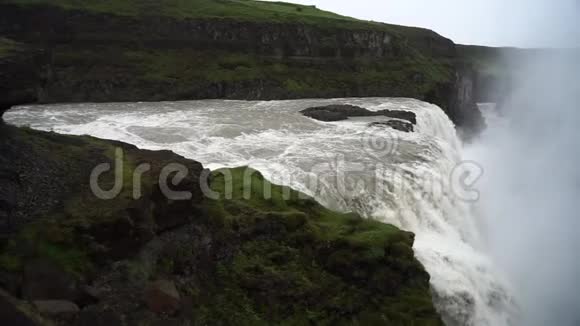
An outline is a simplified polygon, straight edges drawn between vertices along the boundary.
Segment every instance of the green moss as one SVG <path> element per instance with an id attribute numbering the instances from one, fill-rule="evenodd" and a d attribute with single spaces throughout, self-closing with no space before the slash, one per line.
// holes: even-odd
<path id="1" fill-rule="evenodd" d="M 420 264 L 415 260 L 412 249 L 413 236 L 390 225 L 363 219 L 355 214 L 342 214 L 326 209 L 307 196 L 286 187 L 271 184 L 257 171 L 243 167 L 216 171 L 212 175 L 212 190 L 219 194 L 219 198 L 211 202 L 210 217 L 226 221 L 221 231 L 237 234 L 243 239 L 231 260 L 218 265 L 214 287 L 205 288 L 201 291 L 208 300 L 197 298 L 194 324 L 201 324 L 215 316 L 224 321 L 237 319 L 248 325 L 274 324 L 289 325 L 366 325 L 370 324 L 409 325 L 442 325 L 432 305 L 428 285 L 428 277 Z"/>
<path id="2" fill-rule="evenodd" d="M 18 272 L 22 270 L 22 261 L 21 257 L 18 256 L 11 253 L 7 252 L 6 248 L 4 248 L 2 254 L 0 254 L 0 268 L 7 271 L 12 272 Z"/>
<path id="3" fill-rule="evenodd" d="M 166 0 L 162 2 L 150 0 L 145 1 L 129 0 L 89 0 L 85 1 L 69 0 L 8 0 L 8 2 L 26 6 L 45 5 L 56 6 L 69 10 L 83 10 L 91 12 L 104 13 L 128 16 L 162 15 L 177 18 L 225 18 L 246 21 L 285 22 L 293 22 L 357 28 L 385 28 L 380 24 L 363 21 L 321 10 L 315 7 L 289 3 L 245 0 Z"/>
<path id="4" fill-rule="evenodd" d="M 126 149 L 123 159 L 123 187 L 119 195 L 109 201 L 98 198 L 93 194 L 89 184 L 89 172 L 99 163 L 109 163 L 114 166 L 116 146 L 107 141 L 89 137 L 68 136 L 38 131 L 32 129 L 3 126 L 5 136 L 13 142 L 21 145 L 23 149 L 44 158 L 44 163 L 66 164 L 66 171 L 58 177 L 65 178 L 76 184 L 69 195 L 59 207 L 47 214 L 32 218 L 35 222 L 24 227 L 10 239 L 0 253 L 0 268 L 12 271 L 19 271 L 23 266 L 23 262 L 38 257 L 48 258 L 57 263 L 66 270 L 80 276 L 92 272 L 95 256 L 108 249 L 95 238 L 95 230 L 122 227 L 119 222 L 128 218 L 127 209 L 134 207 L 132 183 L 133 170 L 135 166 L 134 159 Z M 115 181 L 113 170 L 101 175 L 98 183 L 102 189 L 110 189 Z M 150 191 L 152 187 L 144 178 L 144 192 Z"/>
<path id="5" fill-rule="evenodd" d="M 1 58 L 12 53 L 20 48 L 20 45 L 16 42 L 10 39 L 0 37 L 0 58 Z"/>
<path id="6" fill-rule="evenodd" d="M 0 255 L 0 268 L 13 272 L 20 272 L 24 266 L 26 261 L 36 258 L 46 258 L 60 265 L 64 270 L 80 277 L 92 271 L 93 265 L 86 250 L 75 237 L 71 232 L 72 230 L 59 225 L 52 220 L 43 222 L 28 225 L 17 234 L 3 249 Z"/>
<path id="7" fill-rule="evenodd" d="M 113 100 L 136 98 L 155 100 L 167 98 L 182 99 L 223 96 L 220 91 L 230 90 L 231 96 L 235 98 L 247 93 L 253 93 L 264 86 L 268 92 L 261 95 L 273 98 L 307 98 L 358 94 L 371 96 L 386 95 L 413 97 L 422 99 L 443 85 L 449 84 L 453 77 L 451 64 L 418 55 L 405 57 L 398 60 L 386 60 L 345 62 L 337 59 L 333 64 L 333 69 L 321 72 L 321 67 L 305 65 L 299 60 L 261 57 L 255 55 L 229 51 L 207 50 L 202 51 L 185 49 L 161 50 L 127 49 L 113 47 L 83 51 L 67 47 L 56 47 L 53 53 L 58 78 L 74 89 L 91 80 L 99 84 L 113 76 L 131 74 L 131 79 L 119 85 L 127 91 L 117 93 L 124 96 Z M 74 94 L 62 94 L 63 100 L 80 96 L 79 100 L 84 98 L 81 91 Z M 86 94 L 90 99 L 100 100 L 93 91 Z M 240 94 L 231 91 L 232 89 L 239 90 Z M 108 62 L 116 62 L 112 66 Z"/>

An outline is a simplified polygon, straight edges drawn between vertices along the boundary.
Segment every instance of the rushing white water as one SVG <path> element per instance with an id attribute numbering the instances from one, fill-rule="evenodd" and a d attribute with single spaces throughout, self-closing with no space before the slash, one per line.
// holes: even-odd
<path id="1" fill-rule="evenodd" d="M 248 165 L 259 170 L 272 181 L 292 187 L 313 196 L 323 204 L 331 208 L 344 211 L 355 211 L 367 217 L 394 224 L 416 234 L 415 252 L 430 274 L 435 300 L 448 325 L 509 325 L 515 307 L 507 288 L 488 258 L 482 253 L 477 222 L 472 216 L 470 205 L 454 187 L 453 176 L 461 162 L 461 146 L 452 123 L 438 106 L 410 99 L 367 98 L 357 99 L 306 100 L 255 102 L 214 100 L 208 101 L 141 103 L 81 104 L 19 107 L 6 113 L 4 118 L 10 123 L 75 135 L 87 134 L 98 137 L 124 141 L 146 149 L 168 149 L 201 162 L 210 169 Z M 415 133 L 406 133 L 379 127 L 368 127 L 369 121 L 386 121 L 385 117 L 359 118 L 333 123 L 318 122 L 302 116 L 298 111 L 308 107 L 332 103 L 345 103 L 362 106 L 371 110 L 400 109 L 416 112 L 418 120 Z"/>

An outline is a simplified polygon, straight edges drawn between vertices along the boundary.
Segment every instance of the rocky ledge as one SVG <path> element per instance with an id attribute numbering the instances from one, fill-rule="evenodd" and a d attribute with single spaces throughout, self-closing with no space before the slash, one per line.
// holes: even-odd
<path id="1" fill-rule="evenodd" d="M 369 124 L 369 127 L 388 127 L 399 131 L 406 132 L 413 132 L 414 130 L 414 125 L 410 123 L 404 121 L 398 120 L 387 120 L 389 121 L 379 122 L 373 122 Z"/>
<path id="2" fill-rule="evenodd" d="M 414 125 L 416 124 L 416 114 L 410 111 L 398 110 L 386 110 L 372 111 L 358 106 L 348 105 L 326 105 L 328 106 L 313 107 L 300 111 L 304 115 L 311 118 L 322 121 L 339 121 L 346 120 L 350 117 L 360 117 L 383 116 L 391 118 L 405 120 Z"/>
<path id="3" fill-rule="evenodd" d="M 417 122 L 416 118 L 416 114 L 410 111 L 398 110 L 386 110 L 372 111 L 358 106 L 348 105 L 328 105 L 326 106 L 313 107 L 300 111 L 303 115 L 319 121 L 331 122 L 347 120 L 350 117 L 371 117 L 382 116 L 391 118 L 391 120 L 380 122 L 375 122 L 368 125 L 370 126 L 384 126 L 392 128 L 399 131 L 410 132 L 414 131 L 414 126 Z"/>
<path id="4" fill-rule="evenodd" d="M 244 167 L 210 172 L 200 164 L 167 151 L 145 151 L 126 144 L 87 137 L 66 136 L 0 125 L 0 173 L 1 191 L 0 288 L 0 323 L 27 325 L 202 325 L 342 324 L 443 325 L 433 306 L 428 275 L 413 253 L 414 234 L 352 214 L 340 214 L 324 208 L 311 198 L 286 187 L 271 184 L 258 172 Z M 188 196 L 168 201 L 160 181 L 164 166 L 177 162 L 189 172 L 169 190 L 188 192 Z M 106 190 L 115 189 L 115 180 L 124 182 L 118 193 L 109 200 L 98 199 L 90 190 L 90 175 L 97 164 L 108 163 L 116 168 L 119 179 L 110 170 L 99 177 L 99 184 Z M 136 170 L 142 171 L 141 186 L 134 182 Z"/>

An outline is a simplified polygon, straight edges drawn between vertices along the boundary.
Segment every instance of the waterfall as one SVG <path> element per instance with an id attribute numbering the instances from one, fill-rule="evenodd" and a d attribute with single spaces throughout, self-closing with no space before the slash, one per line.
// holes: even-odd
<path id="1" fill-rule="evenodd" d="M 128 142 L 146 149 L 169 149 L 181 155 L 200 161 L 210 169 L 248 165 L 260 171 L 273 182 L 290 186 L 316 198 L 319 202 L 335 210 L 356 212 L 366 217 L 393 224 L 416 234 L 415 253 L 429 273 L 435 302 L 447 325 L 470 325 L 493 326 L 510 325 L 517 311 L 508 286 L 482 249 L 479 226 L 474 214 L 470 189 L 457 188 L 455 183 L 464 181 L 461 169 L 468 168 L 477 171 L 477 165 L 462 162 L 461 146 L 453 124 L 438 106 L 411 99 L 367 98 L 351 99 L 272 101 L 227 101 L 219 100 L 182 102 L 83 104 L 20 107 L 7 113 L 4 119 L 10 123 L 75 135 L 85 134 Z M 357 104 L 370 110 L 397 109 L 415 112 L 417 116 L 416 132 L 407 133 L 385 128 L 368 126 L 370 121 L 385 121 L 385 117 L 352 118 L 346 121 L 327 123 L 304 118 L 298 111 L 307 107 L 330 104 Z"/>

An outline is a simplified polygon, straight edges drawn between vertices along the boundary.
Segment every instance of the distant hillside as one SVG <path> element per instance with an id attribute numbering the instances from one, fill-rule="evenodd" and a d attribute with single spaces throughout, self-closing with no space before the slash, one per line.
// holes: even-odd
<path id="1" fill-rule="evenodd" d="M 282 99 L 323 97 L 394 96 L 418 98 L 440 105 L 456 123 L 469 125 L 474 103 L 465 90 L 469 85 L 469 68 L 458 61 L 454 43 L 430 30 L 363 21 L 320 10 L 314 7 L 286 3 L 243 0 L 172 0 L 162 1 L 112 0 L 99 1 L 53 0 L 5 0 L 0 6 L 0 36 L 17 41 L 46 53 L 46 64 L 41 68 L 43 80 L 37 85 L 37 102 L 177 100 L 211 98 L 250 99 Z"/>
<path id="2" fill-rule="evenodd" d="M 374 25 L 378 28 L 378 24 L 369 23 L 318 9 L 314 6 L 307 6 L 296 4 L 280 2 L 268 2 L 245 0 L 191 0 L 187 1 L 179 0 L 156 1 L 152 0 L 103 0 L 99 1 L 91 0 L 86 1 L 68 0 L 9 0 L 5 2 L 31 7 L 40 5 L 55 6 L 67 10 L 75 10 L 127 16 L 142 16 L 159 15 L 176 18 L 185 19 L 214 18 L 267 22 L 296 22 L 317 24 L 348 23 L 365 28 Z"/>
<path id="3" fill-rule="evenodd" d="M 136 17 L 151 16 L 163 16 L 181 19 L 232 19 L 240 21 L 253 22 L 288 23 L 297 23 L 332 26 L 351 28 L 399 31 L 420 29 L 360 20 L 353 18 L 318 9 L 317 7 L 284 2 L 280 2 L 244 0 L 168 0 L 161 1 L 151 0 L 87 0 L 83 1 L 73 0 L 6 0 L 2 2 L 28 7 L 49 6 L 58 7 L 65 10 L 73 10 L 97 13 Z"/>

